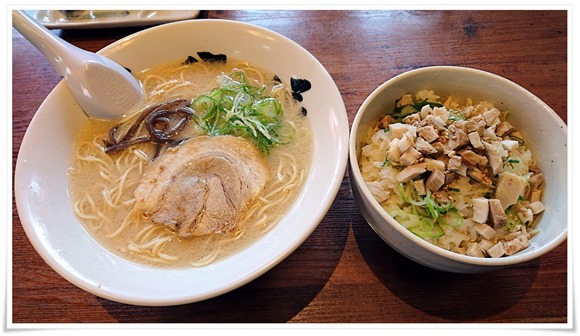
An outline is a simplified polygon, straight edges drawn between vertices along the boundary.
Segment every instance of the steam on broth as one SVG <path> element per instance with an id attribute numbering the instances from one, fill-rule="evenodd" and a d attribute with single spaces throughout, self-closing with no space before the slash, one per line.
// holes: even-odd
<path id="1" fill-rule="evenodd" d="M 312 151 L 311 130 L 303 107 L 295 98 L 305 91 L 293 92 L 273 74 L 255 65 L 233 59 L 205 59 L 206 54 L 200 53 L 201 61 L 190 56 L 186 62 L 180 61 L 145 70 L 134 75 L 142 82 L 146 96 L 146 103 L 143 108 L 128 115 L 121 122 L 90 119 L 80 133 L 74 147 L 74 157 L 69 175 L 70 181 L 70 192 L 76 215 L 91 235 L 107 249 L 126 259 L 159 267 L 200 267 L 238 251 L 249 245 L 274 227 L 294 203 L 301 191 L 310 166 Z M 145 200 L 136 198 L 136 190 L 142 190 L 157 181 L 157 167 L 169 163 L 168 155 L 181 156 L 185 151 L 185 144 L 195 149 L 194 141 L 201 141 L 205 138 L 211 138 L 215 141 L 234 138 L 244 146 L 252 146 L 265 161 L 267 166 L 265 184 L 252 189 L 253 194 L 239 198 L 246 202 L 234 202 L 224 186 L 223 191 L 230 211 L 240 211 L 227 220 L 235 219 L 235 225 L 210 226 L 210 234 L 188 228 L 182 223 L 162 223 L 164 218 L 170 218 L 176 208 L 191 210 L 190 198 L 182 196 L 171 201 L 165 193 L 159 199 L 166 200 L 164 211 L 157 209 L 157 217 L 150 212 L 136 209 Z M 202 99 L 215 93 L 230 84 L 238 85 L 241 81 L 247 83 L 242 92 L 225 100 L 220 119 L 209 111 L 209 105 Z M 259 95 L 265 100 L 257 102 L 264 116 L 240 115 L 236 122 L 227 122 L 237 105 L 241 106 L 248 97 L 246 93 Z M 207 174 L 195 179 L 196 187 L 209 188 L 210 179 Z M 222 175 L 238 174 L 232 170 L 240 164 L 227 162 L 228 166 L 222 169 Z M 182 124 L 170 120 L 169 111 L 190 122 Z M 175 127 L 170 139 L 163 138 L 157 132 Z M 140 123 L 140 119 L 155 114 L 156 120 Z M 277 126 L 272 122 L 259 123 L 276 117 L 281 123 Z M 249 152 L 230 150 L 246 157 Z M 207 223 L 218 223 L 216 218 L 208 218 Z M 196 215 L 206 216 L 206 209 Z M 162 105 L 177 101 L 178 105 Z M 153 206 L 161 202 L 151 199 Z M 208 159 L 210 167 L 216 160 Z M 170 176 L 165 179 L 170 181 L 176 177 Z"/>

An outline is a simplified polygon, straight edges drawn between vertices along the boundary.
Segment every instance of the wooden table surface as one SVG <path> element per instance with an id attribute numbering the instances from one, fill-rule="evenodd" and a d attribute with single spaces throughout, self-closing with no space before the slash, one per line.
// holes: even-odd
<path id="1" fill-rule="evenodd" d="M 539 323 L 560 324 L 569 322 L 567 241 L 541 258 L 512 268 L 485 274 L 465 275 L 436 271 L 417 264 L 400 255 L 383 242 L 369 227 L 363 218 L 351 193 L 348 176 L 346 173 L 334 204 L 313 234 L 290 256 L 270 271 L 247 285 L 221 296 L 201 302 L 171 307 L 144 307 L 121 304 L 97 297 L 72 285 L 45 264 L 33 248 L 23 231 L 13 198 L 12 256 L 11 321 L 17 323 L 163 323 L 169 322 L 338 323 Z M 567 48 L 567 11 L 226 11 L 201 11 L 200 18 L 231 19 L 255 24 L 283 34 L 309 50 L 326 68 L 339 86 L 351 124 L 359 106 L 372 90 L 391 77 L 416 68 L 435 65 L 450 65 L 472 67 L 499 74 L 523 86 L 551 106 L 563 120 L 567 122 Z M 15 165 L 22 138 L 37 109 L 60 79 L 40 53 L 13 29 L 12 161 Z M 127 35 L 144 28 L 128 28 L 81 30 L 54 30 L 58 35 L 81 48 L 96 51 Z"/>

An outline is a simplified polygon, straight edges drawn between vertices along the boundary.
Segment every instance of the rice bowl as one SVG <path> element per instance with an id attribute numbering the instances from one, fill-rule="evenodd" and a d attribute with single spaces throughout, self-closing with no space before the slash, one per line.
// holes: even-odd
<path id="1" fill-rule="evenodd" d="M 511 265 L 535 258 L 558 245 L 566 238 L 566 195 L 560 191 L 567 189 L 565 178 L 566 174 L 565 156 L 566 136 L 566 126 L 552 110 L 527 91 L 513 83 L 498 76 L 477 70 L 457 67 L 429 67 L 416 70 L 394 77 L 375 90 L 362 105 L 357 114 L 351 130 L 349 171 L 351 178 L 351 185 L 356 199 L 369 225 L 392 247 L 406 256 L 422 264 L 436 269 L 462 273 L 482 272 Z M 537 226 L 538 234 L 530 240 L 529 247 L 512 255 L 496 258 L 484 258 L 458 254 L 437 246 L 413 233 L 396 221 L 383 207 L 376 198 L 377 190 L 367 184 L 364 176 L 369 172 L 360 172 L 365 159 L 362 153 L 370 131 L 384 116 L 395 108 L 396 101 L 406 94 L 424 89 L 432 90 L 442 97 L 459 97 L 463 99 L 471 97 L 474 101 L 485 100 L 492 102 L 500 110 L 510 110 L 510 119 L 515 127 L 527 136 L 526 145 L 537 156 L 536 161 L 546 177 L 546 186 L 544 197 L 547 211 L 541 215 Z M 400 193 L 392 188 L 389 192 L 398 198 Z M 535 113 L 533 118 L 528 117 L 525 113 Z M 533 129 L 540 130 L 530 134 Z"/>

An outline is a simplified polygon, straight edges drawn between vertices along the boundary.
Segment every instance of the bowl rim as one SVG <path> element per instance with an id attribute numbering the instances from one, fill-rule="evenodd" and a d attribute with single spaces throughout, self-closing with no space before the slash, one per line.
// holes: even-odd
<path id="1" fill-rule="evenodd" d="M 430 252 L 445 258 L 461 263 L 476 266 L 490 267 L 497 266 L 507 266 L 522 263 L 536 258 L 547 253 L 558 246 L 567 239 L 568 226 L 547 244 L 527 253 L 517 253 L 513 255 L 499 258 L 484 258 L 465 255 L 446 250 L 417 236 L 398 223 L 380 204 L 374 197 L 365 183 L 359 168 L 357 148 L 357 136 L 360 124 L 365 110 L 377 96 L 394 83 L 404 80 L 409 77 L 437 70 L 461 72 L 469 72 L 476 75 L 488 76 L 513 86 L 517 91 L 540 104 L 550 112 L 550 116 L 560 125 L 563 132 L 567 133 L 567 126 L 554 110 L 529 91 L 518 84 L 506 78 L 490 72 L 468 67 L 444 65 L 440 66 L 429 66 L 418 68 L 404 72 L 393 77 L 382 83 L 367 96 L 357 111 L 351 129 L 349 141 L 349 163 L 351 167 L 352 178 L 357 185 L 364 198 L 367 202 L 381 218 L 388 222 L 391 228 L 395 230 L 413 243 Z M 375 226 L 367 221 L 370 226 Z"/>
<path id="2" fill-rule="evenodd" d="M 189 292 L 178 295 L 159 297 L 137 296 L 95 286 L 82 276 L 68 269 L 55 258 L 36 230 L 34 224 L 35 218 L 28 212 L 27 195 L 24 191 L 24 178 L 21 167 L 23 154 L 26 143 L 30 141 L 28 131 L 24 134 L 16 162 L 14 191 L 17 210 L 26 235 L 36 251 L 51 268 L 68 281 L 91 294 L 114 301 L 129 304 L 148 306 L 168 306 L 196 302 L 215 297 L 240 287 L 252 281 L 270 270 L 294 252 L 316 229 L 331 207 L 344 179 L 348 158 L 348 137 L 349 131 L 346 107 L 336 84 L 324 66 L 306 49 L 291 39 L 273 30 L 249 23 L 234 20 L 212 19 L 196 19 L 168 23 L 148 28 L 129 35 L 113 42 L 97 52 L 106 55 L 117 52 L 116 48 L 123 49 L 135 39 L 147 34 L 171 27 L 188 27 L 205 27 L 209 25 L 228 25 L 233 29 L 240 30 L 240 34 L 249 35 L 249 33 L 239 28 L 246 28 L 276 41 L 280 41 L 289 48 L 296 50 L 319 70 L 319 74 L 325 83 L 331 84 L 328 90 L 337 96 L 336 104 L 324 112 L 332 115 L 335 136 L 340 140 L 335 144 L 337 161 L 333 163 L 332 175 L 327 170 L 326 175 L 331 175 L 330 182 L 320 193 L 321 198 L 316 211 L 312 213 L 307 225 L 285 244 L 277 250 L 277 254 L 259 262 L 259 266 L 252 266 L 240 272 L 232 279 L 211 286 L 211 290 L 202 293 Z M 41 110 L 51 96 L 63 89 L 66 83 L 61 81 L 48 95 L 39 108 Z M 301 196 L 307 188 L 314 169 L 311 167 Z M 37 113 L 29 124 L 38 122 Z M 300 197 L 293 203 L 303 202 Z M 261 236 L 253 245 L 265 238 Z"/>

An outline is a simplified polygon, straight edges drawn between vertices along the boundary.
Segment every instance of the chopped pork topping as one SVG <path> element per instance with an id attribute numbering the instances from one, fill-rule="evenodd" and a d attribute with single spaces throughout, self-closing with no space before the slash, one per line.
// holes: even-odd
<path id="1" fill-rule="evenodd" d="M 496 199 L 491 199 L 489 200 L 490 212 L 489 221 L 490 221 L 494 228 L 499 228 L 504 226 L 507 222 L 507 218 L 505 214 L 504 209 L 500 200 Z"/>
<path id="2" fill-rule="evenodd" d="M 535 201 L 528 204 L 527 207 L 531 211 L 533 215 L 536 215 L 544 211 L 545 209 L 545 207 L 541 201 Z"/>
<path id="3" fill-rule="evenodd" d="M 484 118 L 487 125 L 487 126 L 491 126 L 496 125 L 499 121 L 499 117 L 501 114 L 501 112 L 495 108 L 486 111 L 482 114 Z"/>
<path id="4" fill-rule="evenodd" d="M 510 255 L 514 254 L 528 247 L 529 245 L 529 241 L 530 235 L 523 226 L 519 225 L 514 232 L 510 234 L 512 236 L 504 244 L 505 254 Z"/>
<path id="5" fill-rule="evenodd" d="M 424 139 L 428 142 L 430 143 L 438 139 L 439 138 L 439 134 L 438 133 L 432 125 L 428 125 L 418 128 L 418 130 L 419 136 Z"/>
<path id="6" fill-rule="evenodd" d="M 427 194 L 426 193 L 425 184 L 423 179 L 419 179 L 421 180 L 417 180 L 413 181 L 413 184 L 418 194 L 422 196 Z"/>
<path id="7" fill-rule="evenodd" d="M 484 156 L 477 154 L 470 150 L 466 150 L 461 153 L 461 158 L 464 163 L 469 166 L 474 167 L 480 166 L 484 166 L 488 163 L 488 159 Z"/>
<path id="8" fill-rule="evenodd" d="M 426 171 L 425 164 L 417 164 L 415 165 L 406 167 L 406 168 L 396 175 L 396 178 L 398 182 L 408 182 Z"/>
<path id="9" fill-rule="evenodd" d="M 509 123 L 510 122 L 504 121 L 496 128 L 496 134 L 501 137 L 502 137 L 505 135 L 510 133 L 516 129 Z"/>
<path id="10" fill-rule="evenodd" d="M 424 161 L 424 162 L 426 166 L 426 170 L 431 171 L 438 170 L 445 171 L 445 169 L 446 165 L 444 161 L 429 158 L 425 158 Z"/>
<path id="11" fill-rule="evenodd" d="M 499 242 L 490 248 L 486 250 L 487 254 L 492 258 L 498 258 L 502 257 L 505 253 L 505 250 L 502 242 L 501 241 Z"/>
<path id="12" fill-rule="evenodd" d="M 394 123 L 390 125 L 388 125 L 388 129 L 389 129 L 393 138 L 401 139 L 403 136 L 409 129 L 407 125 L 402 123 Z"/>
<path id="13" fill-rule="evenodd" d="M 453 172 L 455 172 L 461 169 L 462 165 L 462 158 L 461 156 L 453 155 L 450 158 L 449 156 L 448 167 L 448 171 Z"/>
<path id="14" fill-rule="evenodd" d="M 491 169 L 494 174 L 498 174 L 502 171 L 503 165 L 503 161 L 501 157 L 500 153 L 497 147 L 496 146 L 486 142 L 484 142 L 484 146 L 486 151 L 486 155 L 488 159 Z"/>
<path id="15" fill-rule="evenodd" d="M 535 174 L 528 179 L 528 183 L 529 183 L 531 189 L 536 189 L 540 187 L 544 182 L 544 176 L 542 173 L 538 173 L 536 174 Z"/>
<path id="16" fill-rule="evenodd" d="M 415 148 L 421 153 L 425 155 L 433 154 L 437 153 L 437 149 L 434 148 L 428 141 L 421 137 L 418 137 L 415 142 Z"/>
<path id="17" fill-rule="evenodd" d="M 487 221 L 489 212 L 489 200 L 483 197 L 479 197 L 472 200 L 473 204 L 473 221 L 477 223 L 484 223 Z M 488 239 L 489 238 L 484 236 L 484 238 Z M 477 231 L 477 227 L 476 225 L 476 229 Z"/>
<path id="18" fill-rule="evenodd" d="M 483 248 L 480 243 L 475 242 L 471 242 L 467 244 L 468 246 L 467 250 L 466 251 L 466 255 L 476 257 L 484 257 Z"/>
<path id="19" fill-rule="evenodd" d="M 435 169 L 437 170 L 432 171 L 428 178 L 427 177 L 426 186 L 430 191 L 434 193 L 442 187 L 445 182 L 445 175 L 441 170 Z"/>
<path id="20" fill-rule="evenodd" d="M 478 225 L 474 225 L 474 228 L 477 232 L 480 235 L 484 238 L 489 240 L 490 239 L 496 234 L 496 232 L 493 228 L 486 224 L 476 224 Z"/>
<path id="21" fill-rule="evenodd" d="M 474 147 L 475 149 L 482 150 L 484 149 L 484 146 L 481 140 L 481 138 L 477 132 L 470 132 L 469 134 L 468 132 L 468 137 L 473 148 Z"/>
<path id="22" fill-rule="evenodd" d="M 475 133 L 479 135 L 483 134 L 483 132 L 487 124 L 483 116 L 484 115 L 479 114 L 472 117 L 466 121 L 466 131 L 469 133 Z"/>
<path id="23" fill-rule="evenodd" d="M 464 131 L 455 124 L 451 124 L 448 129 L 448 134 L 447 145 L 445 146 L 446 154 L 453 150 L 458 149 L 468 144 L 469 140 L 467 136 Z"/>
<path id="24" fill-rule="evenodd" d="M 509 241 L 504 244 L 505 254 L 507 255 L 511 255 L 528 247 L 529 245 L 529 241 L 526 235 L 521 235 L 517 238 Z"/>
<path id="25" fill-rule="evenodd" d="M 398 99 L 393 114 L 388 114 L 377 123 L 370 139 L 363 149 L 361 159 L 361 170 L 368 186 L 384 208 L 413 233 L 446 249 L 476 257 L 500 257 L 516 253 L 529 246 L 529 239 L 536 233 L 534 221 L 546 209 L 541 201 L 544 177 L 526 146 L 522 134 L 505 118 L 508 114 L 495 108 L 490 102 L 482 101 L 478 103 L 466 98 L 464 105 L 450 96 L 440 101 L 433 91 L 422 90 L 414 94 L 407 94 Z M 433 223 L 431 231 L 426 232 L 425 223 Z M 405 217 L 399 214 L 401 210 L 413 215 Z"/>
<path id="26" fill-rule="evenodd" d="M 489 175 L 475 168 L 471 168 L 467 170 L 467 175 L 469 176 L 476 181 L 483 184 L 488 186 L 492 186 L 493 184 L 492 180 Z"/>
<path id="27" fill-rule="evenodd" d="M 417 160 L 422 157 L 422 153 L 413 147 L 409 147 L 406 151 L 403 152 L 399 159 L 400 163 L 406 166 L 412 165 L 412 164 L 416 163 Z"/>
<path id="28" fill-rule="evenodd" d="M 502 172 L 499 176 L 495 193 L 495 197 L 500 201 L 502 205 L 504 210 L 510 206 L 515 204 L 523 193 L 526 186 L 526 181 L 524 178 L 510 172 Z"/>

